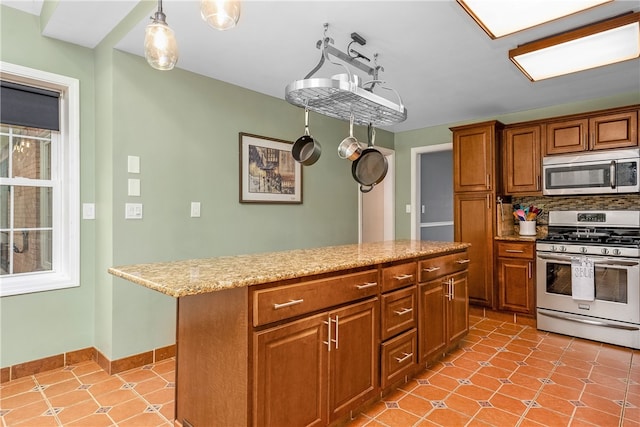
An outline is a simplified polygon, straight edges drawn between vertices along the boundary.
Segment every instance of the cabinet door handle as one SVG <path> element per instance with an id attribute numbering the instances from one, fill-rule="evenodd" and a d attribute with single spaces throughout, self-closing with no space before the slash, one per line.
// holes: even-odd
<path id="1" fill-rule="evenodd" d="M 327 335 L 328 339 L 327 341 L 323 341 L 324 344 L 327 344 L 328 350 L 329 353 L 331 350 L 331 341 L 332 343 L 331 334 L 331 326 L 332 320 L 330 316 L 327 321 L 322 322 L 327 325 Z"/>
<path id="2" fill-rule="evenodd" d="M 403 308 L 400 310 L 395 310 L 394 313 L 399 316 L 400 316 L 404 315 L 413 311 L 413 308 Z"/>
<path id="3" fill-rule="evenodd" d="M 403 357 L 395 357 L 398 363 L 402 363 L 408 359 L 412 357 L 413 357 L 413 353 L 409 353 L 403 352 Z"/>
<path id="4" fill-rule="evenodd" d="M 304 301 L 303 299 L 300 299 L 296 300 L 290 300 L 289 302 L 283 303 L 275 303 L 273 306 L 274 309 L 278 309 L 295 305 L 300 304 Z"/>
<path id="5" fill-rule="evenodd" d="M 441 267 L 431 267 L 427 268 L 423 268 L 423 271 L 428 273 L 433 272 L 439 270 L 440 270 Z"/>
<path id="6" fill-rule="evenodd" d="M 522 250 L 507 249 L 506 252 L 511 253 L 524 253 L 524 251 Z"/>
<path id="7" fill-rule="evenodd" d="M 462 259 L 454 261 L 459 264 L 466 264 L 470 262 L 470 259 Z"/>
<path id="8" fill-rule="evenodd" d="M 377 282 L 366 282 L 366 283 L 358 285 L 356 285 L 356 288 L 359 289 L 359 290 L 368 288 L 377 286 Z"/>
<path id="9" fill-rule="evenodd" d="M 399 280 L 403 280 L 411 278 L 413 278 L 413 275 L 411 274 L 401 274 L 403 275 L 395 276 L 394 275 L 394 279 Z"/>
<path id="10" fill-rule="evenodd" d="M 536 185 L 536 190 L 538 190 L 539 192 L 541 185 L 541 176 L 539 175 L 537 176 Z"/>
<path id="11" fill-rule="evenodd" d="M 487 174 L 486 177 L 486 188 L 489 189 L 490 187 L 490 174 Z"/>
<path id="12" fill-rule="evenodd" d="M 335 343 L 335 347 L 336 351 L 338 349 L 339 333 L 339 319 L 337 314 L 335 318 L 335 323 L 336 327 L 335 330 L 335 340 L 332 341 Z"/>
<path id="13" fill-rule="evenodd" d="M 529 261 L 528 266 L 528 278 L 531 279 L 532 277 L 532 263 L 533 262 Z"/>

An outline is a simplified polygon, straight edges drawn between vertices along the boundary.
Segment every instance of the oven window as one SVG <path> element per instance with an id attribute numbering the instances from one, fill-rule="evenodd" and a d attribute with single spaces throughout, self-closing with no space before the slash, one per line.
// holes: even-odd
<path id="1" fill-rule="evenodd" d="M 595 294 L 596 300 L 615 302 L 627 304 L 627 289 L 628 271 L 623 268 L 600 267 L 595 266 Z M 546 267 L 546 288 L 548 293 L 571 296 L 571 264 L 547 262 Z"/>

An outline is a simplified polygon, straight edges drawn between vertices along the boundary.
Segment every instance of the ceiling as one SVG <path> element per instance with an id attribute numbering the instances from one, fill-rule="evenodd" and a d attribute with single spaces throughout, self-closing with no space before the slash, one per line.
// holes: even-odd
<path id="1" fill-rule="evenodd" d="M 456 122 L 486 119 L 508 113 L 633 92 L 638 94 L 640 104 L 640 59 L 532 83 L 508 60 L 508 51 L 518 45 L 624 13 L 640 11 L 640 0 L 619 0 L 543 25 L 492 41 L 455 1 L 366 1 L 244 0 L 239 25 L 234 29 L 222 32 L 209 28 L 200 17 L 198 0 L 163 0 L 163 7 L 169 26 L 175 31 L 180 52 L 177 67 L 284 100 L 284 87 L 292 81 L 301 79 L 318 63 L 321 54 L 315 43 L 323 37 L 323 23 L 329 23 L 328 33 L 337 49 L 346 52 L 352 31 L 367 39 L 366 46 L 352 45 L 370 59 L 378 52 L 378 64 L 384 68 L 379 77 L 399 93 L 408 111 L 407 121 L 385 128 L 397 132 Z M 88 47 L 95 47 L 139 2 L 132 0 L 60 0 L 43 30 L 44 35 Z M 150 20 L 146 16 L 121 39 L 115 48 L 143 57 L 144 28 Z M 0 3 L 37 15 L 42 11 L 42 0 L 0 0 Z M 326 77 L 345 71 L 341 68 L 327 63 L 313 76 Z M 393 92 L 381 91 L 379 95 L 394 100 Z M 155 2 L 148 2 L 149 16 L 155 11 Z"/>

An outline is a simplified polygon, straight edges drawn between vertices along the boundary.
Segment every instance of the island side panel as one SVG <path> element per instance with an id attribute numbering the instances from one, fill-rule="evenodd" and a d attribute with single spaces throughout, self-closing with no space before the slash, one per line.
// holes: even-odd
<path id="1" fill-rule="evenodd" d="M 248 425 L 248 376 L 247 371 L 248 349 L 248 321 L 247 308 L 248 288 L 244 287 L 178 298 L 177 312 L 176 403 L 176 425 L 197 427 L 214 425 L 243 426 Z"/>

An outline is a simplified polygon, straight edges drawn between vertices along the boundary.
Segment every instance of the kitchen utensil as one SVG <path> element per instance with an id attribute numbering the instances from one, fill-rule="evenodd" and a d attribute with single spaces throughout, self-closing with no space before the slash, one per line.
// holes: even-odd
<path id="1" fill-rule="evenodd" d="M 516 213 L 520 219 L 520 220 L 524 221 L 526 217 L 526 215 L 523 209 L 518 209 L 516 212 Z"/>
<path id="2" fill-rule="evenodd" d="M 369 140 L 368 147 L 363 150 L 359 158 L 352 163 L 352 174 L 354 178 L 360 185 L 360 191 L 364 193 L 371 191 L 375 185 L 381 182 L 386 175 L 388 168 L 388 164 L 385 156 L 378 150 L 374 146 L 375 134 L 375 130 L 371 124 L 369 124 L 368 131 L 368 138 Z"/>
<path id="3" fill-rule="evenodd" d="M 305 107 L 305 124 L 304 135 L 297 139 L 294 143 L 292 149 L 292 157 L 298 162 L 306 166 L 314 164 L 319 158 L 321 154 L 321 146 L 318 140 L 314 139 L 310 134 L 309 129 L 309 110 Z"/>
<path id="4" fill-rule="evenodd" d="M 353 136 L 353 129 L 354 117 L 355 116 L 351 115 L 350 120 L 350 128 L 349 136 L 344 139 L 338 146 L 338 154 L 340 158 L 354 161 L 359 158 L 362 152 L 362 148 L 359 141 Z"/>

